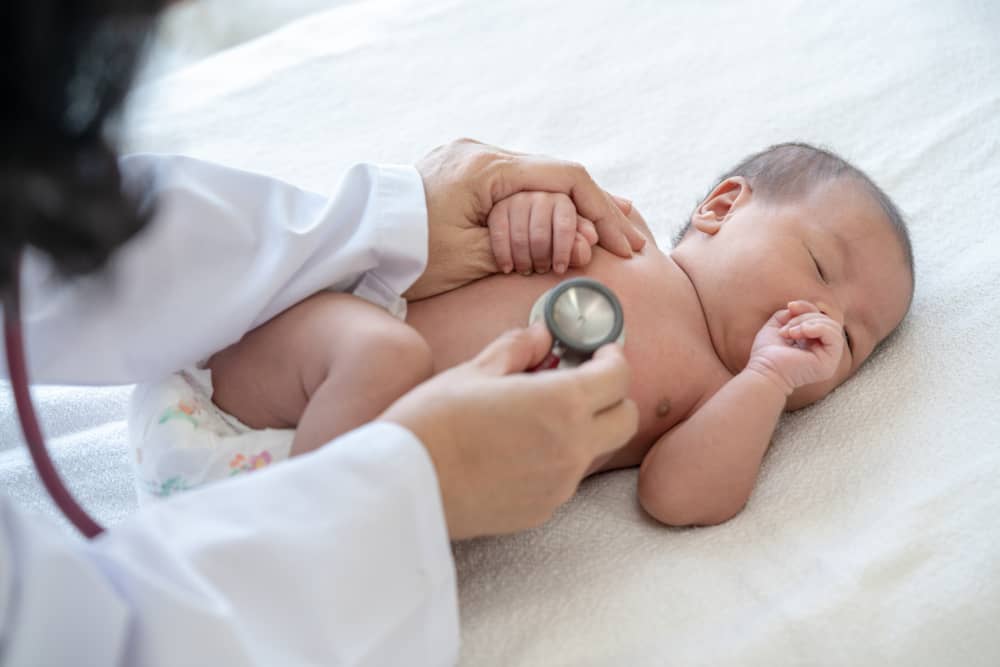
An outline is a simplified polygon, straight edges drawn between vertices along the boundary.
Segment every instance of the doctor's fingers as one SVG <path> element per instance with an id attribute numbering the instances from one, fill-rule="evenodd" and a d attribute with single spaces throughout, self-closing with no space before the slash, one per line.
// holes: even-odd
<path id="1" fill-rule="evenodd" d="M 617 219 L 594 221 L 599 235 L 599 245 L 617 255 L 624 257 L 630 257 L 633 251 L 639 251 L 644 247 L 646 240 L 645 236 L 635 225 L 632 221 L 626 218 L 623 222 Z"/>
<path id="2" fill-rule="evenodd" d="M 620 403 L 627 398 L 630 385 L 630 370 L 620 346 L 616 344 L 609 344 L 598 350 L 591 360 L 574 369 L 550 371 L 544 373 L 548 382 L 561 385 L 560 392 L 568 403 L 566 410 L 583 409 L 592 414 L 599 413 Z"/>
<path id="3" fill-rule="evenodd" d="M 522 384 L 527 400 L 526 409 L 548 416 L 545 421 L 550 432 L 544 439 L 557 449 L 551 453 L 556 459 L 566 461 L 567 471 L 578 482 L 584 471 L 598 456 L 620 449 L 637 432 L 639 413 L 635 401 L 627 397 L 619 398 L 609 406 L 595 411 L 580 392 L 569 387 L 558 387 L 556 383 L 548 383 L 549 377 L 525 377 L 529 382 L 535 381 L 534 385 Z M 547 371 L 539 374 L 543 376 L 557 372 Z"/>
<path id="4" fill-rule="evenodd" d="M 595 416 L 591 427 L 588 431 L 585 442 L 591 449 L 592 458 L 618 450 L 626 444 L 637 432 L 639 420 L 639 410 L 634 400 L 626 399 L 616 405 L 603 411 Z"/>
<path id="5" fill-rule="evenodd" d="M 522 372 L 537 365 L 545 358 L 552 346 L 552 338 L 544 324 L 537 323 L 529 327 L 508 331 L 493 341 L 472 360 L 468 364 L 495 376 L 502 376 Z"/>
<path id="6" fill-rule="evenodd" d="M 618 207 L 621 211 L 621 212 L 627 216 L 632 212 L 632 201 L 626 198 L 615 195 L 607 191 L 608 195 Z"/>

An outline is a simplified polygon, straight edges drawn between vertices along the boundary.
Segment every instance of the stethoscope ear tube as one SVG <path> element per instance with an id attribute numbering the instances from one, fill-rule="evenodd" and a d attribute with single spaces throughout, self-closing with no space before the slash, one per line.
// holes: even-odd
<path id="1" fill-rule="evenodd" d="M 31 401 L 23 345 L 20 308 L 20 255 L 14 262 L 10 284 L 3 295 L 4 337 L 8 371 L 22 429 L 35 467 L 49 495 L 68 520 L 87 538 L 92 538 L 102 533 L 104 529 L 76 502 L 63 483 L 46 449 L 43 436 Z"/>

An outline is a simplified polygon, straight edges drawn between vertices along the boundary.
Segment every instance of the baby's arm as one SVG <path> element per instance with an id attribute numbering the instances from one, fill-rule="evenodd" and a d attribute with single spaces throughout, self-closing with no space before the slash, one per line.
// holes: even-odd
<path id="1" fill-rule="evenodd" d="M 745 504 L 753 488 L 761 462 L 788 397 L 795 388 L 823 380 L 833 375 L 843 353 L 844 340 L 841 326 L 807 302 L 797 301 L 775 314 L 756 336 L 748 366 L 728 382 L 690 417 L 661 436 L 642 462 L 639 479 L 639 497 L 642 505 L 654 518 L 671 525 L 708 525 L 721 523 L 736 515 Z"/>

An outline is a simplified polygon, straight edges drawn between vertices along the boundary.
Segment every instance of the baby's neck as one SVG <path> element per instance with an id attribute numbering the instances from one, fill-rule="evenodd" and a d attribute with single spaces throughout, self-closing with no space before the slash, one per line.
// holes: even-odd
<path id="1" fill-rule="evenodd" d="M 684 278 L 684 289 L 689 292 L 692 299 L 701 315 L 705 337 L 711 344 L 716 356 L 722 364 L 726 365 L 721 355 L 716 341 L 713 335 L 709 317 L 705 307 L 705 303 L 698 292 L 696 280 L 692 278 L 692 273 L 687 266 L 682 253 L 677 253 L 674 248 L 668 253 L 664 253 L 668 261 L 673 264 Z M 729 372 L 735 375 L 739 369 L 728 368 Z"/>

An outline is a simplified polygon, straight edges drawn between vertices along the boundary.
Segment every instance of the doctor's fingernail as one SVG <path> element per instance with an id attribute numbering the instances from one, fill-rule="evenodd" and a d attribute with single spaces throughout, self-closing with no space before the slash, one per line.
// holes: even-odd
<path id="1" fill-rule="evenodd" d="M 560 274 L 565 272 L 566 268 L 565 264 L 561 262 L 559 262 L 555 264 L 554 268 L 555 272 Z"/>

